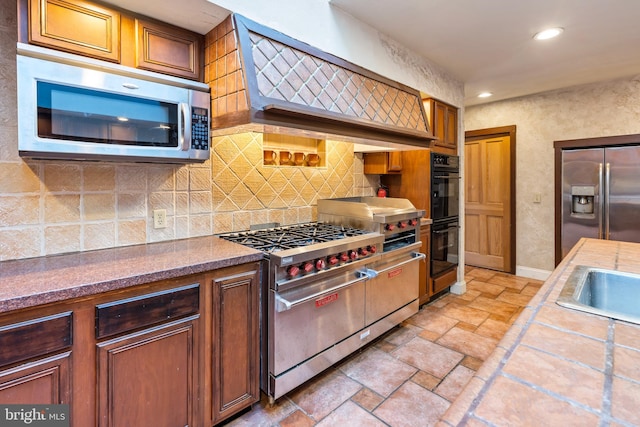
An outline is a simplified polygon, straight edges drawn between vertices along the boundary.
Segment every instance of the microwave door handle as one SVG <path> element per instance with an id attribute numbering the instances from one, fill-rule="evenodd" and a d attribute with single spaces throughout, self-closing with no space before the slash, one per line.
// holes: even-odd
<path id="1" fill-rule="evenodd" d="M 180 103 L 180 116 L 179 120 L 180 136 L 180 143 L 182 151 L 188 151 L 190 147 L 191 143 L 191 131 L 192 127 L 191 120 L 191 114 L 189 114 L 189 104 L 185 103 Z"/>

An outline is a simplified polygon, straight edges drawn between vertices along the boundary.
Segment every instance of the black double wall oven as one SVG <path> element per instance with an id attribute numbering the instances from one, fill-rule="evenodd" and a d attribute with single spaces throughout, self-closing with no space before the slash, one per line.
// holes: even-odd
<path id="1" fill-rule="evenodd" d="M 431 215 L 433 222 L 431 229 L 431 259 L 430 272 L 432 279 L 443 275 L 457 267 L 458 263 L 459 221 L 459 196 L 460 180 L 459 157 L 431 152 Z"/>

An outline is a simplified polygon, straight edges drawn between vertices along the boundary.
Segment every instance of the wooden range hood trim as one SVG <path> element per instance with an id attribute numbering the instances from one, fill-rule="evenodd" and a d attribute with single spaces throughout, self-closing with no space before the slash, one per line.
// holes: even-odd
<path id="1" fill-rule="evenodd" d="M 232 19 L 236 33 L 240 60 L 247 93 L 248 114 L 238 114 L 224 115 L 213 119 L 213 123 L 223 124 L 227 126 L 244 125 L 237 119 L 246 119 L 261 124 L 295 128 L 362 140 L 371 139 L 423 147 L 427 146 L 435 139 L 430 130 L 419 91 L 382 76 L 262 25 L 237 14 L 233 14 Z M 353 73 L 395 89 L 411 97 L 415 97 L 420 116 L 420 122 L 424 125 L 425 131 L 408 127 L 403 127 L 314 107 L 276 98 L 262 96 L 259 91 L 250 33 L 254 33 Z"/>
<path id="2" fill-rule="evenodd" d="M 359 126 L 372 131 L 402 135 L 408 137 L 429 141 L 434 138 L 428 133 L 406 128 L 396 126 L 379 124 L 379 123 L 336 113 L 325 111 L 311 107 L 298 106 L 297 104 L 285 103 L 275 103 L 264 106 L 263 110 L 267 113 L 271 112 L 291 116 L 297 116 L 305 118 L 319 118 L 350 126 Z"/>

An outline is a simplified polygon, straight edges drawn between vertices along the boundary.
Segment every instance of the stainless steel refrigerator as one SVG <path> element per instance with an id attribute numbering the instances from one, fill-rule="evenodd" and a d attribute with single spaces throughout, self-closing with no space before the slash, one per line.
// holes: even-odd
<path id="1" fill-rule="evenodd" d="M 586 237 L 633 242 L 640 242 L 640 146 L 615 147 L 562 150 L 561 249 L 563 258 L 581 237 Z"/>

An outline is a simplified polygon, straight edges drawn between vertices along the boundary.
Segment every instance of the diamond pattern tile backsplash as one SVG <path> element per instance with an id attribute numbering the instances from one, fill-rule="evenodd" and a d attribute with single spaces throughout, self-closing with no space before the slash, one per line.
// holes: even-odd
<path id="1" fill-rule="evenodd" d="M 377 182 L 373 182 L 373 177 L 363 175 L 362 156 L 353 154 L 353 144 L 337 141 L 326 141 L 326 167 L 273 166 L 263 165 L 263 133 L 244 133 L 213 138 L 211 159 L 214 224 L 215 232 L 237 231 L 248 228 L 249 225 L 264 222 L 278 222 L 285 224 L 311 221 L 315 219 L 315 206 L 318 198 L 347 197 L 357 195 L 373 195 Z"/>

